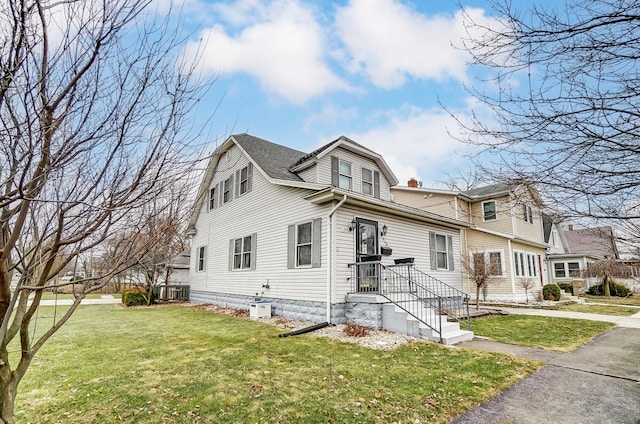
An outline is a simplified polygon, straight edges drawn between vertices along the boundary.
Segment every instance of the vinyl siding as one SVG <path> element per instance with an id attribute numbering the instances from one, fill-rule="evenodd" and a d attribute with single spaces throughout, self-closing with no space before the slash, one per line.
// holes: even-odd
<path id="1" fill-rule="evenodd" d="M 507 195 L 504 197 L 473 202 L 471 205 L 471 215 L 472 223 L 478 226 L 488 229 L 508 234 L 514 234 L 511 212 L 512 206 Z M 497 220 L 483 221 L 483 203 L 492 200 L 496 201 Z"/>
<path id="2" fill-rule="evenodd" d="M 318 169 L 318 183 L 322 184 L 331 185 L 332 180 L 331 169 L 331 155 L 352 163 L 352 191 L 362 194 L 362 167 L 380 172 L 380 199 L 389 201 L 389 183 L 374 161 L 343 149 L 337 148 L 326 155 L 319 160 L 317 165 Z"/>
<path id="3" fill-rule="evenodd" d="M 308 168 L 297 173 L 306 182 L 313 183 L 317 183 L 318 181 L 318 172 L 317 165 L 314 164 Z"/>
<path id="4" fill-rule="evenodd" d="M 232 294 L 253 296 L 257 292 L 264 292 L 264 297 L 319 301 L 326 301 L 327 237 L 327 206 L 317 206 L 301 198 L 310 192 L 306 190 L 275 185 L 268 182 L 254 167 L 252 191 L 207 213 L 201 213 L 196 224 L 197 232 L 192 241 L 190 280 L 193 289 Z M 287 247 L 288 225 L 311 220 L 322 217 L 321 246 L 321 268 L 287 269 Z M 256 270 L 229 271 L 229 240 L 253 234 L 257 234 L 256 259 Z M 232 147 L 229 162 L 223 157 L 214 175 L 212 184 L 222 181 L 238 169 L 245 167 L 249 160 L 241 154 L 237 148 Z M 205 272 L 195 272 L 196 248 L 203 245 L 207 245 L 207 260 Z M 270 289 L 261 288 L 269 280 Z"/>
<path id="5" fill-rule="evenodd" d="M 355 262 L 355 231 L 348 231 L 354 217 L 373 220 L 378 222 L 379 229 L 386 224 L 388 231 L 385 238 L 379 237 L 379 245 L 391 247 L 393 251 L 391 256 L 382 256 L 382 263 L 391 265 L 396 258 L 415 257 L 415 267 L 429 275 L 457 288 L 462 289 L 462 276 L 460 260 L 460 238 L 459 231 L 412 221 L 408 219 L 396 217 L 382 213 L 374 213 L 349 207 L 342 207 L 336 213 L 336 290 L 334 294 L 334 301 L 341 301 L 346 293 L 352 290 L 352 282 L 348 280 L 352 273 L 348 265 Z M 454 271 L 430 271 L 430 257 L 429 234 L 430 230 L 440 234 L 452 236 L 454 259 Z"/>
<path id="6" fill-rule="evenodd" d="M 447 217 L 460 220 L 465 222 L 469 222 L 468 202 L 458 199 L 457 203 L 458 211 L 458 216 L 456 216 L 456 198 L 452 195 L 436 193 L 427 193 L 423 191 L 394 190 L 392 187 L 391 192 L 394 198 L 394 202 L 412 207 Z"/>

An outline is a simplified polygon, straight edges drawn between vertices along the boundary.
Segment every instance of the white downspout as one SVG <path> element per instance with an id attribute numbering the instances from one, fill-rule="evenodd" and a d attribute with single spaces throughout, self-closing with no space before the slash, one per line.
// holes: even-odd
<path id="1" fill-rule="evenodd" d="M 328 220 L 328 233 L 327 237 L 328 241 L 327 280 L 327 290 L 326 288 L 327 295 L 326 322 L 331 323 L 331 294 L 333 270 L 334 254 L 335 225 L 333 223 L 333 216 L 337 209 L 341 207 L 347 201 L 347 195 L 343 195 L 345 196 L 329 211 L 327 216 Z"/>

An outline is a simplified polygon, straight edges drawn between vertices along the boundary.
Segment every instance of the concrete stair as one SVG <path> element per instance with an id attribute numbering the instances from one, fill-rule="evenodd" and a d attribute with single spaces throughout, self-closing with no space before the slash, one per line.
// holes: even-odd
<path id="1" fill-rule="evenodd" d="M 383 306 L 382 315 L 383 326 L 386 330 L 409 335 L 414 337 L 423 338 L 439 342 L 441 341 L 439 333 L 394 304 L 388 303 Z M 462 330 L 458 322 L 448 322 L 447 316 L 436 316 L 430 308 L 423 308 L 415 313 L 424 321 L 430 323 L 437 328 L 438 319 L 441 322 L 442 343 L 446 345 L 452 345 L 464 341 L 473 339 L 473 332 L 466 330 Z"/>
<path id="2" fill-rule="evenodd" d="M 577 296 L 569 295 L 571 294 L 564 292 L 566 291 L 561 291 L 561 301 L 571 301 L 576 303 L 583 304 L 585 303 L 585 299 L 580 298 Z"/>

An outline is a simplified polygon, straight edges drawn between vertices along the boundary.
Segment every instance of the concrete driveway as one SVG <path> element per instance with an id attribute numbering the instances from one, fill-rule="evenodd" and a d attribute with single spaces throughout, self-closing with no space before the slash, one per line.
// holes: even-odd
<path id="1" fill-rule="evenodd" d="M 489 402 L 476 406 L 466 414 L 450 422 L 450 424 L 540 424 L 544 423 L 579 424 L 640 424 L 640 328 L 618 325 L 573 352 L 548 354 L 540 357 L 530 350 L 511 352 L 517 355 L 539 359 L 548 363 L 545 367 L 506 390 Z M 509 348 L 501 347 L 507 354 Z M 464 347 L 473 347 L 472 343 Z"/>

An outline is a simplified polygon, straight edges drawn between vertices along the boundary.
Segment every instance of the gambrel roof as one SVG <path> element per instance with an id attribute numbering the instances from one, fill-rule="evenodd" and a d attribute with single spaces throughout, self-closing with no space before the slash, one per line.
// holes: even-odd
<path id="1" fill-rule="evenodd" d="M 244 133 L 229 136 L 212 154 L 199 190 L 194 210 L 189 221 L 187 233 L 191 232 L 195 227 L 196 222 L 219 161 L 223 154 L 235 145 L 245 154 L 258 172 L 262 173 L 270 183 L 319 190 L 324 188 L 328 185 L 306 182 L 296 173 L 313 165 L 324 156 L 339 147 L 374 161 L 392 186 L 397 184 L 398 180 L 380 155 L 357 143 L 343 136 L 317 149 L 309 154 L 274 143 L 248 134 Z"/>

